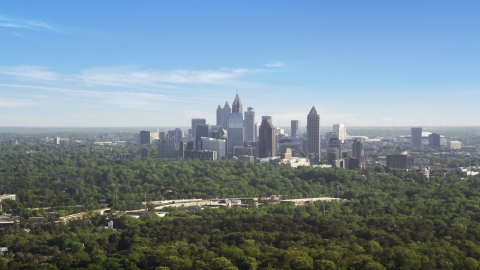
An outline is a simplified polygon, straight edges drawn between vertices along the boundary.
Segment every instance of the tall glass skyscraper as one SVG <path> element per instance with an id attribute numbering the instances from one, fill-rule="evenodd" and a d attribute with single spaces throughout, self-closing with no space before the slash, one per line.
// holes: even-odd
<path id="1" fill-rule="evenodd" d="M 276 156 L 276 144 L 275 129 L 276 129 L 273 125 L 270 118 L 263 118 L 259 131 L 259 157 L 261 158 L 272 157 Z"/>
<path id="2" fill-rule="evenodd" d="M 242 146 L 244 145 L 243 128 L 243 118 L 242 113 L 231 113 L 229 114 L 228 123 L 228 142 L 227 140 L 228 148 L 228 155 L 229 157 L 233 156 L 233 148 L 237 146 Z"/>
<path id="3" fill-rule="evenodd" d="M 320 160 L 320 116 L 313 105 L 307 117 L 307 153 L 311 164 L 318 164 Z"/>
<path id="4" fill-rule="evenodd" d="M 300 120 L 291 120 L 291 137 L 293 138 L 299 136 L 299 130 Z"/>
<path id="5" fill-rule="evenodd" d="M 244 141 L 249 142 L 254 142 L 256 138 L 255 125 L 255 112 L 253 108 L 248 106 L 248 110 L 244 113 L 244 133 L 245 131 L 244 137 Z"/>

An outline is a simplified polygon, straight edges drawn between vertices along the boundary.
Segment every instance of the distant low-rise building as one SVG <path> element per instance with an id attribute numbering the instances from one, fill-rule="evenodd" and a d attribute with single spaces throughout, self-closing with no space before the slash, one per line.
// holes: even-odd
<path id="1" fill-rule="evenodd" d="M 197 159 L 204 160 L 217 160 L 217 151 L 203 150 L 188 150 L 184 152 L 184 157 L 187 158 Z"/>
<path id="2" fill-rule="evenodd" d="M 15 202 L 16 198 L 16 194 L 3 194 L 5 195 L 0 195 L 0 202 L 2 202 L 4 200 L 14 200 Z"/>
<path id="3" fill-rule="evenodd" d="M 462 147 L 462 145 L 460 141 L 450 141 L 448 144 L 448 148 L 453 149 L 461 149 Z"/>

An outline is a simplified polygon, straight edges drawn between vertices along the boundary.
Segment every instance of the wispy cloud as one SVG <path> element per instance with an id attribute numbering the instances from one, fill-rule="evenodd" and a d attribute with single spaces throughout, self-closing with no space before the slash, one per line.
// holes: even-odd
<path id="1" fill-rule="evenodd" d="M 151 70 L 145 70 L 141 71 L 135 70 L 127 70 L 120 68 L 92 68 L 79 72 L 81 73 L 75 76 L 75 77 L 88 84 L 114 85 L 137 84 L 167 83 L 180 84 L 190 83 L 203 84 L 214 84 L 225 80 L 237 78 L 244 75 L 257 73 L 260 71 L 241 68 L 237 69 L 203 70 L 204 71 L 186 70 L 173 70 L 169 71 Z"/>
<path id="2" fill-rule="evenodd" d="M 48 24 L 42 21 L 36 20 L 26 20 L 15 18 L 10 18 L 2 16 L 0 16 L 0 27 L 11 28 L 20 28 L 32 30 L 43 30 L 56 31 L 60 31 L 60 29 L 55 28 Z"/>
<path id="3" fill-rule="evenodd" d="M 17 24 L 9 22 L 3 22 L 5 23 L 0 23 L 0 27 L 14 28 L 18 28 L 27 27 L 27 26 Z"/>
<path id="4" fill-rule="evenodd" d="M 44 67 L 24 65 L 25 66 L 7 67 L 0 67 L 0 74 L 11 76 L 23 79 L 33 80 L 37 80 L 50 81 L 59 80 L 60 78 L 59 74 L 49 71 Z"/>
<path id="5" fill-rule="evenodd" d="M 79 84 L 91 86 L 93 85 L 116 86 L 131 88 L 148 87 L 157 87 L 174 88 L 178 85 L 195 84 L 218 84 L 242 77 L 247 75 L 260 73 L 265 71 L 260 70 L 241 68 L 232 69 L 224 68 L 216 70 L 152 70 L 137 70 L 128 68 L 110 67 L 101 67 L 86 69 L 74 74 L 63 74 L 51 71 L 45 67 L 33 66 L 26 65 L 10 67 L 6 66 L 0 67 L 0 74 L 22 79 L 44 81 L 56 81 L 73 82 Z"/>
<path id="6" fill-rule="evenodd" d="M 29 106 L 36 105 L 37 103 L 31 100 L 27 99 L 14 99 L 2 98 L 0 101 L 0 109 L 1 107 L 12 108 L 24 107 Z"/>
<path id="7" fill-rule="evenodd" d="M 264 66 L 269 67 L 282 67 L 286 65 L 282 62 L 276 61 L 272 61 L 270 62 L 269 62 L 265 64 L 264 65 Z"/>

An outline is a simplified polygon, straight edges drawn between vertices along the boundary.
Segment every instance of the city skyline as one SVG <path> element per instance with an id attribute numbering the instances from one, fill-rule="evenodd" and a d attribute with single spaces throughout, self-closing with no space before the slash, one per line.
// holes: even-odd
<path id="1" fill-rule="evenodd" d="M 114 5 L 89 1 L 78 3 L 43 3 L 28 1 L 0 3 L 0 38 L 2 42 L 0 73 L 0 126 L 43 127 L 124 127 L 147 126 L 188 126 L 192 118 L 205 118 L 207 123 L 216 124 L 215 107 L 228 101 L 238 92 L 245 107 L 253 107 L 257 116 L 273 115 L 276 126 L 288 126 L 294 118 L 306 123 L 305 112 L 313 103 L 322 117 L 322 127 L 344 122 L 350 126 L 480 126 L 480 121 L 472 111 L 476 106 L 474 96 L 480 93 L 478 74 L 480 58 L 476 9 L 480 9 L 480 3 L 472 1 L 452 3 L 434 1 L 390 3 L 378 1 L 363 3 L 352 1 L 337 3 L 281 3 L 269 1 L 233 3 L 217 1 L 210 3 L 190 3 L 186 9 L 181 3 L 118 3 Z"/>

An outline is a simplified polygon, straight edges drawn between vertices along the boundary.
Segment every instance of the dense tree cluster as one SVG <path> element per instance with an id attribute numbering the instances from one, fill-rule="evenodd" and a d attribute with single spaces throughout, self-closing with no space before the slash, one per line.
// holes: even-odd
<path id="1" fill-rule="evenodd" d="M 263 196 L 275 193 L 290 198 L 340 195 L 346 201 L 323 204 L 319 202 L 305 206 L 283 205 L 252 205 L 248 208 L 209 209 L 187 212 L 182 209 L 167 209 L 171 214 L 161 219 L 154 214 L 138 219 L 120 215 L 97 216 L 64 224 L 50 222 L 40 223 L 23 222 L 18 226 L 7 227 L 0 230 L 0 245 L 10 249 L 0 260 L 0 269 L 293 269 L 477 269 L 480 258 L 480 178 L 474 177 L 461 179 L 458 175 L 428 179 L 415 172 L 384 174 L 378 167 L 367 170 L 362 174 L 354 171 L 305 167 L 295 168 L 229 161 L 202 162 L 197 160 L 159 160 L 149 159 L 113 160 L 104 157 L 117 150 L 65 146 L 54 150 L 38 148 L 35 153 L 28 153 L 24 146 L 5 146 L 0 153 L 0 193 L 18 193 L 18 201 L 3 201 L 2 205 L 5 211 L 20 214 L 24 217 L 42 214 L 42 210 L 33 210 L 27 208 L 53 206 L 68 212 L 100 208 L 98 200 L 104 198 L 117 209 L 128 209 L 138 207 L 134 202 L 142 200 L 144 191 L 153 199 L 171 198 Z M 109 220 L 113 220 L 115 229 L 98 229 L 99 225 L 105 225 Z M 173 194 L 166 193 L 166 189 L 174 190 Z"/>

